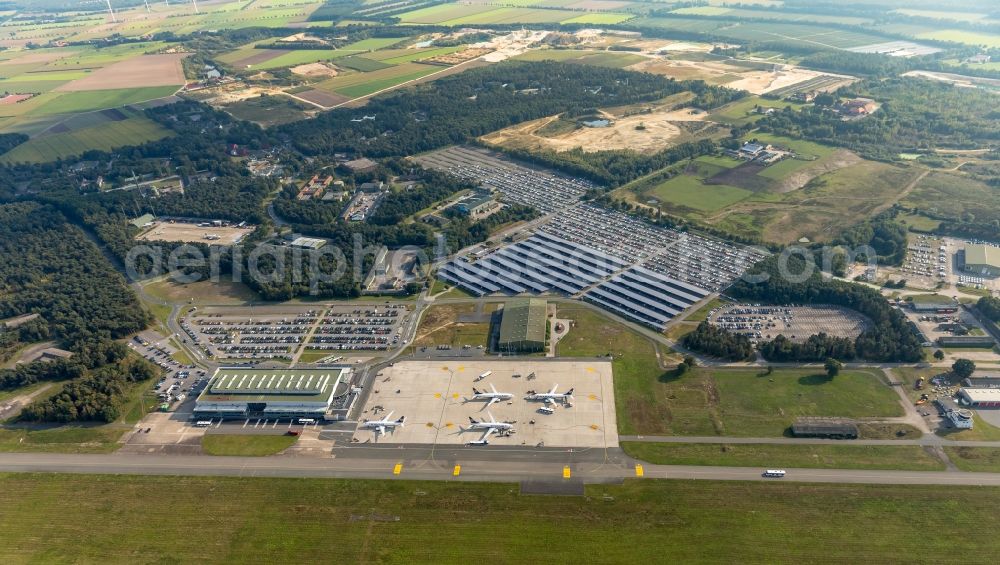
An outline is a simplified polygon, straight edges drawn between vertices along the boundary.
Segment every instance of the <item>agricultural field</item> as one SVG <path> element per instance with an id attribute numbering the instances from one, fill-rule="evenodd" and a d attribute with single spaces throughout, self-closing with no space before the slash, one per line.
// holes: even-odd
<path id="1" fill-rule="evenodd" d="M 949 29 L 943 29 L 928 32 L 918 35 L 918 38 L 961 43 L 972 45 L 979 45 L 991 48 L 995 48 L 1000 47 L 1000 35 L 976 32 L 967 30 Z"/>
<path id="2" fill-rule="evenodd" d="M 774 100 L 764 99 L 757 96 L 750 96 L 734 102 L 712 111 L 709 117 L 716 122 L 733 125 L 744 125 L 762 119 L 765 115 L 757 111 L 757 107 L 783 109 L 788 107 L 799 109 L 803 105 L 783 100 Z"/>
<path id="3" fill-rule="evenodd" d="M 699 157 L 691 162 L 681 173 L 644 191 L 643 196 L 667 204 L 667 208 L 673 212 L 676 207 L 702 212 L 714 212 L 736 203 L 750 196 L 752 192 L 746 189 L 722 184 L 709 184 L 704 181 L 724 171 L 738 167 L 742 162 L 737 160 L 723 157 Z"/>
<path id="4" fill-rule="evenodd" d="M 352 98 L 364 96 L 414 80 L 446 69 L 444 67 L 414 63 L 405 63 L 398 65 L 366 73 L 359 73 L 342 75 L 313 85 L 315 89 Z"/>
<path id="5" fill-rule="evenodd" d="M 309 110 L 316 110 L 314 106 L 302 103 L 286 96 L 263 96 L 249 99 L 225 106 L 225 110 L 236 118 L 257 123 L 265 127 L 287 123 L 305 118 Z"/>
<path id="6" fill-rule="evenodd" d="M 1000 490 L 969 486 L 919 487 L 919 496 L 912 485 L 857 485 L 635 480 L 618 485 L 587 485 L 583 496 L 525 496 L 515 484 L 315 479 L 9 474 L 0 478 L 1 527 L 0 552 L 16 561 L 88 561 L 121 562 L 195 561 L 224 562 L 250 555 L 263 562 L 327 560 L 331 554 L 349 563 L 402 562 L 466 563 L 476 559 L 518 562 L 535 560 L 541 546 L 552 555 L 615 556 L 610 561 L 697 563 L 706 561 L 706 548 L 711 547 L 711 560 L 748 563 L 954 561 L 956 556 L 993 552 L 999 545 L 994 536 L 968 536 L 968 531 L 993 531 L 1000 526 Z M 506 531 L 504 544 L 480 544 L 484 531 Z M 212 515 L 212 527 L 190 527 Z M 170 497 L 150 497 L 150 492 L 172 492 Z M 833 508 L 838 519 L 828 519 Z"/>
<path id="7" fill-rule="evenodd" d="M 593 50 L 567 49 L 544 49 L 529 51 L 513 58 L 514 60 L 533 61 L 543 61 L 548 60 L 561 62 L 585 64 L 614 68 L 624 68 L 647 60 L 647 58 L 633 53 Z"/>
<path id="8" fill-rule="evenodd" d="M 125 145 L 136 145 L 161 139 L 173 133 L 145 117 L 136 116 L 107 122 L 62 133 L 47 133 L 36 136 L 6 153 L 0 156 L 0 162 L 9 164 L 21 162 L 34 163 L 45 162 L 77 156 L 88 150 L 110 150 Z M 56 127 L 50 131 L 57 131 Z"/>

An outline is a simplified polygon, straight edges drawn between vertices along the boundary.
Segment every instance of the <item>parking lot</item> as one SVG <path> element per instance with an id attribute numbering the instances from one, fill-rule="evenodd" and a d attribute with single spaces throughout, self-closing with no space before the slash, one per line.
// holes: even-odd
<path id="1" fill-rule="evenodd" d="M 199 347 L 210 357 L 228 360 L 268 360 L 295 361 L 305 352 L 324 352 L 355 351 L 368 352 L 389 350 L 399 345 L 402 324 L 410 317 L 408 307 L 401 305 L 343 305 L 309 306 L 209 307 L 200 310 L 194 309 L 185 317 L 178 320 L 187 335 L 183 338 Z"/>
<path id="2" fill-rule="evenodd" d="M 753 341 L 774 339 L 780 334 L 792 341 L 803 342 L 811 336 L 822 332 L 832 337 L 855 338 L 871 326 L 870 320 L 854 311 L 836 306 L 783 306 L 738 304 L 715 309 L 709 314 L 709 322 L 739 335 L 745 335 Z"/>
<path id="3" fill-rule="evenodd" d="M 497 421 L 514 423 L 514 433 L 508 436 L 493 434 L 489 439 L 490 445 L 614 448 L 618 443 L 610 362 L 594 360 L 516 360 L 506 361 L 462 359 L 432 361 L 403 361 L 385 369 L 375 377 L 369 397 L 360 416 L 361 421 L 385 418 L 392 411 L 392 419 L 405 418 L 405 425 L 376 439 L 374 431 L 359 428 L 353 439 L 354 443 L 462 445 L 481 438 L 483 431 L 463 431 L 470 417 L 481 420 L 493 415 Z M 524 399 L 530 391 L 547 392 L 557 385 L 560 393 L 574 388 L 571 406 L 560 403 L 552 404 L 553 414 L 544 414 L 538 410 L 546 403 Z M 474 394 L 472 388 L 489 391 L 492 384 L 498 392 L 512 393 L 511 401 L 497 401 L 487 409 L 485 401 L 465 401 Z M 487 377 L 479 379 L 486 372 L 491 372 Z"/>
<path id="4" fill-rule="evenodd" d="M 514 162 L 495 152 L 479 148 L 456 146 L 413 158 L 423 166 L 448 172 L 456 176 L 476 181 L 485 188 L 499 192 L 505 201 L 532 206 L 544 213 L 554 212 L 577 203 L 583 194 L 599 187 L 589 181 Z"/>

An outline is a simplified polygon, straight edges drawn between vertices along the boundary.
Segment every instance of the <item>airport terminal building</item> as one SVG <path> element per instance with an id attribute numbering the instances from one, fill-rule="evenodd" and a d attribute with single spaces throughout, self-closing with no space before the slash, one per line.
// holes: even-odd
<path id="1" fill-rule="evenodd" d="M 250 418 L 305 418 L 321 420 L 326 416 L 338 391 L 338 385 L 349 383 L 350 367 L 340 367 L 313 369 L 268 369 L 244 367 L 224 367 L 216 370 L 208 385 L 197 399 L 193 412 L 195 418 L 245 419 Z"/>

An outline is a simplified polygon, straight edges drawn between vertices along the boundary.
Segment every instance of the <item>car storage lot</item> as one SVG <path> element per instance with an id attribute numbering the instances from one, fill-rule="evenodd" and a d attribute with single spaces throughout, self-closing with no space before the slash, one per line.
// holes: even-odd
<path id="1" fill-rule="evenodd" d="M 299 350 L 333 354 L 343 351 L 384 351 L 399 345 L 401 327 L 411 314 L 406 306 L 393 304 L 330 304 L 328 305 L 232 307 L 209 307 L 192 311 L 179 321 L 186 334 L 185 338 L 217 359 L 246 360 L 291 360 Z"/>
<path id="2" fill-rule="evenodd" d="M 377 439 L 377 443 L 461 445 L 481 438 L 483 431 L 462 431 L 472 417 L 478 420 L 489 419 L 488 411 L 499 421 L 515 422 L 515 433 L 507 438 L 494 433 L 489 439 L 490 445 L 588 447 L 596 448 L 617 447 L 618 441 L 613 392 L 611 363 L 603 360 L 551 360 L 522 358 L 515 360 L 455 360 L 403 361 L 385 369 L 375 377 L 370 394 L 359 420 L 382 419 L 391 411 L 393 420 L 405 416 L 405 426 Z M 555 414 L 547 415 L 537 411 L 544 403 L 524 400 L 530 390 L 547 393 L 557 383 L 559 393 L 574 388 L 572 406 L 554 405 Z M 512 400 L 495 402 L 487 411 L 485 401 L 464 402 L 473 394 L 472 388 L 489 391 L 491 383 L 500 392 L 513 393 Z M 360 429 L 354 435 L 354 443 L 376 442 L 373 431 Z M 493 373 L 480 381 L 476 378 L 489 371 Z"/>

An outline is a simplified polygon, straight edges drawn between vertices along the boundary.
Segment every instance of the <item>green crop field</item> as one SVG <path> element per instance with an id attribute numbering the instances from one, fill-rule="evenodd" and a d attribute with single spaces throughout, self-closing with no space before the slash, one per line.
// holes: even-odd
<path id="1" fill-rule="evenodd" d="M 446 4 L 439 4 L 433 6 L 404 13 L 397 16 L 403 24 L 404 23 L 440 24 L 447 21 L 486 12 L 495 10 L 496 6 L 484 5 Z"/>
<path id="2" fill-rule="evenodd" d="M 345 46 L 342 49 L 350 51 L 372 51 L 385 48 L 391 46 L 407 39 L 406 35 L 398 37 L 384 37 L 370 38 L 358 41 Z"/>
<path id="3" fill-rule="evenodd" d="M 721 123 L 736 125 L 742 125 L 762 119 L 765 115 L 754 111 L 757 106 L 782 109 L 788 107 L 799 109 L 802 105 L 782 100 L 774 100 L 764 99 L 757 96 L 749 96 L 714 110 L 708 115 L 711 120 Z"/>
<path id="4" fill-rule="evenodd" d="M 21 162 L 37 163 L 76 156 L 90 149 L 108 150 L 127 145 L 135 145 L 164 138 L 172 133 L 147 118 L 130 118 L 122 121 L 109 122 L 65 133 L 50 134 L 35 137 L 0 156 L 0 161 L 7 164 Z"/>
<path id="5" fill-rule="evenodd" d="M 290 67 L 305 64 L 332 60 L 361 52 L 357 50 L 338 49 L 318 50 L 291 50 L 266 61 L 252 65 L 253 70 L 267 70 Z"/>
<path id="6" fill-rule="evenodd" d="M 399 54 L 395 56 L 387 58 L 376 58 L 382 63 L 392 65 L 411 62 L 413 61 L 426 59 L 437 56 L 451 54 L 464 48 L 464 46 L 455 46 L 453 47 L 447 47 L 427 49 L 408 49 L 406 53 Z"/>
<path id="7" fill-rule="evenodd" d="M 561 21 L 560 24 L 586 24 L 605 25 L 618 24 L 627 21 L 635 16 L 630 14 L 618 13 L 590 13 L 569 18 Z"/>
<path id="8" fill-rule="evenodd" d="M 522 496 L 516 484 L 313 479 L 12 474 L 0 476 L 0 552 L 11 562 L 78 562 L 131 563 L 203 561 L 217 563 L 252 560 L 263 562 L 324 562 L 334 555 L 343 563 L 467 563 L 477 559 L 516 563 L 536 560 L 541 547 L 555 561 L 588 555 L 588 562 L 753 563 L 954 562 L 957 556 L 987 555 L 1000 547 L 995 535 L 968 536 L 969 531 L 994 532 L 1000 525 L 1000 489 L 968 486 L 853 485 L 631 480 L 621 485 L 588 485 L 583 496 Z M 482 544 L 484 532 L 505 532 L 503 544 Z M 212 527 L 191 527 L 209 521 Z"/>
<path id="9" fill-rule="evenodd" d="M 917 38 L 931 39 L 935 40 L 956 42 L 971 45 L 980 45 L 992 48 L 1000 47 L 1000 35 L 953 29 L 945 29 L 928 32 L 920 35 Z"/>
<path id="10" fill-rule="evenodd" d="M 119 107 L 173 95 L 179 88 L 175 86 L 161 86 L 159 87 L 145 87 L 58 93 L 58 97 L 37 108 L 34 112 L 39 115 L 52 114 L 70 114 Z"/>
<path id="11" fill-rule="evenodd" d="M 945 463 L 919 446 L 876 446 L 841 444 L 831 445 L 761 444 L 708 444 L 623 442 L 622 447 L 631 456 L 655 464 L 713 466 L 740 466 L 776 468 L 870 469 L 932 471 L 945 470 Z"/>
<path id="12" fill-rule="evenodd" d="M 351 69 L 363 72 L 369 72 L 387 68 L 393 66 L 364 57 L 352 55 L 338 59 L 336 65 L 340 67 Z"/>

